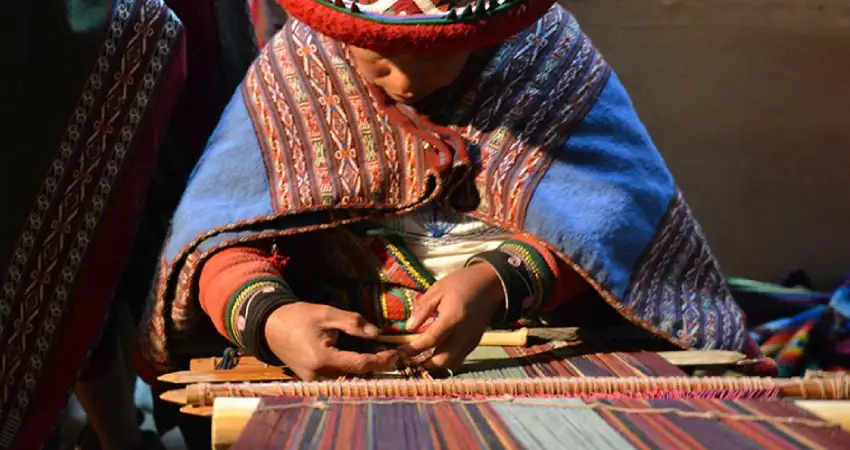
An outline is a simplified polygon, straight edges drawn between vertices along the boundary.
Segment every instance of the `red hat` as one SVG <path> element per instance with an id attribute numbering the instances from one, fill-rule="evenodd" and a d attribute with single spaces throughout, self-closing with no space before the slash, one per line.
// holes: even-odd
<path id="1" fill-rule="evenodd" d="M 384 55 L 399 54 L 430 54 L 454 51 L 469 51 L 499 43 L 530 26 L 548 11 L 555 0 L 359 0 L 277 0 L 289 14 L 318 32 L 338 41 L 355 46 L 372 50 Z"/>

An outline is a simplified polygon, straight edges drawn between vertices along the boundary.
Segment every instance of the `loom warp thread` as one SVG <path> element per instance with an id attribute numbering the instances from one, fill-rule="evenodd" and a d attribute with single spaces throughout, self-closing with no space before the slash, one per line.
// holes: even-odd
<path id="1" fill-rule="evenodd" d="M 217 396 L 243 397 L 287 396 L 292 397 L 462 397 L 511 395 L 529 397 L 552 396 L 636 396 L 666 398 L 678 396 L 686 398 L 739 398 L 792 397 L 826 399 L 850 399 L 850 377 L 827 379 L 783 379 L 707 377 L 703 378 L 673 377 L 644 378 L 640 377 L 619 378 L 611 377 L 585 378 L 556 377 L 551 378 L 483 380 L 471 379 L 423 380 L 365 380 L 342 382 L 229 383 L 217 384 L 200 383 L 188 386 L 186 392 L 187 403 L 196 406 L 211 405 Z"/>

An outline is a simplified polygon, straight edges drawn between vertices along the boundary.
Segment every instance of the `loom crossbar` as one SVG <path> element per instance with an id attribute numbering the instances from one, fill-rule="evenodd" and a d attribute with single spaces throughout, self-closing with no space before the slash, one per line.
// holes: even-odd
<path id="1" fill-rule="evenodd" d="M 810 399 L 850 399 L 850 377 L 837 377 L 821 379 L 797 378 L 782 379 L 747 377 L 592 377 L 588 378 L 568 377 L 480 380 L 476 379 L 448 379 L 364 380 L 309 382 L 231 383 L 200 383 L 186 386 L 186 403 L 195 406 L 211 406 L 218 397 L 253 397 L 276 396 L 305 397 L 366 397 L 370 398 L 409 397 L 498 396 L 528 397 L 533 396 L 574 396 L 608 394 L 638 395 L 665 392 L 677 393 L 714 392 L 742 392 L 775 391 L 779 397 Z"/>

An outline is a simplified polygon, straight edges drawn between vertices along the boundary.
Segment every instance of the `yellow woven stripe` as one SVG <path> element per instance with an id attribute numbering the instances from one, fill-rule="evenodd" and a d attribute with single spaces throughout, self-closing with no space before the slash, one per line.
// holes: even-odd
<path id="1" fill-rule="evenodd" d="M 238 295 L 229 314 L 231 330 L 233 330 L 233 335 L 237 345 L 242 346 L 241 337 L 241 332 L 237 332 L 236 322 L 239 311 L 247 298 L 257 290 L 267 287 L 277 287 L 281 285 L 275 282 L 265 281 L 257 281 L 259 282 L 252 283 L 245 287 Z"/>
<path id="2" fill-rule="evenodd" d="M 408 258 L 399 250 L 397 246 L 391 243 L 387 243 L 387 249 L 402 265 L 405 270 L 405 272 L 415 279 L 417 283 L 421 285 L 421 286 L 430 287 L 430 282 L 421 275 Z"/>
<path id="3" fill-rule="evenodd" d="M 386 292 L 382 285 L 379 289 L 380 289 L 379 297 L 381 309 L 380 319 L 381 318 L 385 324 L 388 322 L 386 318 L 388 317 L 386 294 Z"/>

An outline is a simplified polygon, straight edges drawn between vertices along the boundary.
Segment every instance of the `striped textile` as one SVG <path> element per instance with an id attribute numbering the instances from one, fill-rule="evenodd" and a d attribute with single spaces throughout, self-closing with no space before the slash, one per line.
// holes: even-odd
<path id="1" fill-rule="evenodd" d="M 647 400 L 625 399 L 590 400 L 570 399 L 450 399 L 428 400 L 396 399 L 355 401 L 351 400 L 264 398 L 233 449 L 288 449 L 292 448 L 345 449 L 413 448 L 418 449 L 549 449 L 570 447 L 584 449 L 679 449 L 844 448 L 850 434 L 788 402 L 779 401 L 681 400 Z"/>
<path id="2" fill-rule="evenodd" d="M 821 370 L 841 372 L 850 371 L 850 274 L 839 287 L 831 293 L 817 292 L 804 287 L 790 288 L 780 285 L 743 279 L 730 279 L 729 284 L 736 299 L 740 299 L 745 312 L 750 319 L 752 339 L 759 345 L 762 353 L 776 361 L 778 368 L 778 375 L 782 377 L 800 376 L 809 370 Z"/>
<path id="3" fill-rule="evenodd" d="M 607 353 L 579 354 L 575 347 L 567 346 L 563 343 L 554 342 L 525 348 L 517 347 L 479 347 L 468 356 L 464 365 L 464 372 L 455 375 L 461 378 L 485 378 L 489 379 L 553 377 L 560 376 L 597 377 L 614 376 L 620 377 L 649 376 L 683 376 L 686 374 L 654 352 L 620 353 Z"/>

